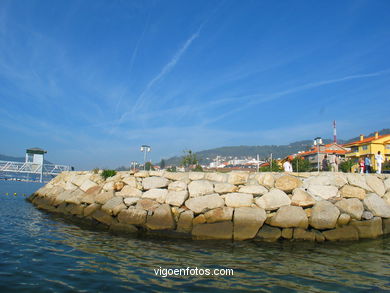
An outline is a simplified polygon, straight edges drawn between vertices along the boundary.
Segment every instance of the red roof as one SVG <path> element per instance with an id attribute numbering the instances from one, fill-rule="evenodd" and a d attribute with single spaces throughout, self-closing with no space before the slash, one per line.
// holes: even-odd
<path id="1" fill-rule="evenodd" d="M 364 144 L 372 141 L 378 139 L 388 136 L 390 136 L 390 134 L 386 134 L 388 135 L 381 135 L 376 138 L 374 137 L 376 136 L 369 137 L 362 140 L 355 141 L 350 143 L 344 144 L 344 146 L 349 146 L 359 144 Z"/>

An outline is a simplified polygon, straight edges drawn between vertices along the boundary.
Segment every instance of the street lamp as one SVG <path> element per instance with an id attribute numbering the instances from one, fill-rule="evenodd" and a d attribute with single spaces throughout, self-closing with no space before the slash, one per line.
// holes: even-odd
<path id="1" fill-rule="evenodd" d="M 137 163 L 136 161 L 132 161 L 130 164 L 130 168 L 133 167 L 133 171 L 135 171 Z"/>
<path id="2" fill-rule="evenodd" d="M 144 153 L 144 170 L 146 170 L 146 161 L 147 153 L 151 151 L 151 147 L 147 145 L 142 145 L 140 149 L 142 153 L 143 151 Z"/>
<path id="3" fill-rule="evenodd" d="M 319 156 L 320 150 L 320 146 L 323 144 L 322 139 L 321 137 L 317 137 L 315 138 L 314 139 L 314 146 L 317 146 L 317 163 L 318 173 L 320 169 L 320 161 Z"/>

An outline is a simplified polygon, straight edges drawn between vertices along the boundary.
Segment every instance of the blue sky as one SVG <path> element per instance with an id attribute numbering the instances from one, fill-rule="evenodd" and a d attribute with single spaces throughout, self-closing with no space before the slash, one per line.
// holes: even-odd
<path id="1" fill-rule="evenodd" d="M 337 120 L 339 138 L 348 138 L 390 126 L 390 32 L 390 1 L 215 1 L 211 0 L 187 1 L 45 1 L 1 0 L 0 5 L 0 153 L 22 157 L 26 148 L 36 146 L 48 149 L 47 160 L 72 165 L 79 169 L 128 165 L 130 161 L 142 161 L 141 144 L 152 145 L 151 159 L 155 161 L 182 153 L 184 149 L 201 150 L 228 145 L 286 144 L 297 140 L 332 136 L 332 120 Z"/>

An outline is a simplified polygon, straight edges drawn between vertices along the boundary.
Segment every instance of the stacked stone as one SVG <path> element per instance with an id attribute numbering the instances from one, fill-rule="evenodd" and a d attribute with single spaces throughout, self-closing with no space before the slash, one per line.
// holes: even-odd
<path id="1" fill-rule="evenodd" d="M 135 173 L 121 172 L 104 180 L 100 175 L 89 172 L 66 172 L 62 173 L 32 195 L 29 200 L 39 208 L 54 212 L 95 220 L 109 227 L 110 230 L 123 232 L 154 231 L 190 236 L 194 239 L 222 239 L 275 241 L 279 239 L 290 239 L 316 241 L 355 240 L 363 238 L 374 238 L 390 232 L 390 176 L 373 174 L 313 173 L 301 173 L 297 174 L 233 172 L 228 173 L 145 171 Z"/>

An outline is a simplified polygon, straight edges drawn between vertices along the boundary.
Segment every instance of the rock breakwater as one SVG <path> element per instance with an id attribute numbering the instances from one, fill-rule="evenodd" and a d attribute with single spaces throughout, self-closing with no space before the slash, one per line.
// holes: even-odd
<path id="1" fill-rule="evenodd" d="M 66 214 L 99 222 L 114 231 L 131 233 L 146 232 L 157 232 L 169 235 L 175 234 L 201 240 L 211 239 L 275 241 L 279 239 L 317 241 L 336 241 L 374 238 L 390 233 L 390 176 L 377 174 L 350 174 L 325 172 L 321 173 L 251 173 L 247 172 L 211 173 L 195 172 L 177 173 L 161 171 L 118 172 L 115 176 L 103 179 L 100 174 L 85 171 L 62 173 L 28 198 L 38 208 L 57 213 Z"/>

